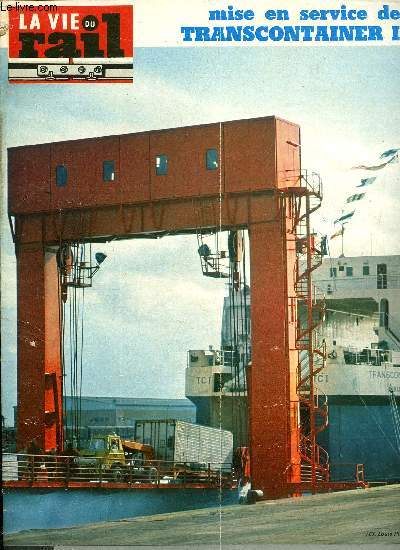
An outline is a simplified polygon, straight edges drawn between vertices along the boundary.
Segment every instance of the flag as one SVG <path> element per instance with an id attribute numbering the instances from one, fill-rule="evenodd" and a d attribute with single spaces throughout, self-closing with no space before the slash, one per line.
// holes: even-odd
<path id="1" fill-rule="evenodd" d="M 358 193 L 360 194 L 355 194 L 348 197 L 346 201 L 348 203 L 360 200 L 365 196 L 365 193 Z"/>
<path id="2" fill-rule="evenodd" d="M 344 227 L 342 226 L 337 232 L 332 235 L 331 236 L 330 238 L 331 240 L 338 236 L 343 235 L 344 231 Z"/>
<path id="3" fill-rule="evenodd" d="M 353 170 L 360 169 L 372 171 L 375 171 L 383 169 L 392 159 L 391 160 L 379 165 L 375 165 L 371 166 L 361 165 L 350 168 Z"/>
<path id="4" fill-rule="evenodd" d="M 394 149 L 390 149 L 381 154 L 380 158 L 386 158 L 391 156 L 394 155 L 400 151 L 400 148 L 396 148 Z"/>
<path id="5" fill-rule="evenodd" d="M 376 177 L 371 177 L 369 178 L 361 179 L 361 184 L 356 187 L 363 187 L 373 184 L 376 179 Z"/>
<path id="6" fill-rule="evenodd" d="M 346 220 L 348 220 L 354 215 L 355 211 L 354 209 L 352 212 L 345 214 L 344 213 L 341 217 L 334 221 L 335 225 L 337 223 L 342 223 Z"/>
<path id="7" fill-rule="evenodd" d="M 356 166 L 351 168 L 352 170 L 361 169 L 367 170 L 370 171 L 375 171 L 383 169 L 384 167 L 393 162 L 397 160 L 398 156 L 396 153 L 394 156 L 382 164 L 369 166 L 363 165 Z"/>

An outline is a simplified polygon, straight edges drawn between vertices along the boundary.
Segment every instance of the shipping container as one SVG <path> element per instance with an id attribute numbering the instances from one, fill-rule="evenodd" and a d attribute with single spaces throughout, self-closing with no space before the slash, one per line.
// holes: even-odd
<path id="1" fill-rule="evenodd" d="M 217 470 L 221 467 L 224 471 L 230 469 L 232 461 L 233 445 L 233 435 L 229 431 L 176 420 L 142 420 L 136 422 L 135 441 L 153 446 L 156 461 L 157 460 L 169 461 L 177 463 L 186 463 L 192 468 L 200 468 L 204 467 Z"/>

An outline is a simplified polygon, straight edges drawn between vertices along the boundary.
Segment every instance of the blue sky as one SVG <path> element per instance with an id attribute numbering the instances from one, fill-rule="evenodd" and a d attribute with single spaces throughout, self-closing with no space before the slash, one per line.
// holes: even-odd
<path id="1" fill-rule="evenodd" d="M 46 85 L 10 86 L 6 83 L 3 64 L 2 83 L 3 107 L 6 117 L 4 146 L 10 146 L 276 114 L 302 125 L 303 166 L 320 172 L 324 180 L 325 198 L 324 205 L 315 223 L 322 232 L 330 232 L 344 202 L 364 173 L 350 170 L 351 166 L 375 161 L 384 150 L 400 145 L 400 133 L 398 49 L 394 47 L 304 47 L 278 48 L 153 48 L 136 50 L 134 59 L 135 85 L 81 86 Z M 187 348 L 218 346 L 224 282 L 202 278 L 194 237 L 178 237 L 153 242 L 133 241 L 97 246 L 109 256 L 96 277 L 94 288 L 86 293 L 86 345 L 83 394 L 94 395 L 180 397 L 184 395 L 184 372 Z M 360 204 L 346 234 L 345 255 L 399 253 L 398 213 L 400 209 L 399 165 L 394 165 L 378 175 L 377 181 Z M 16 398 L 15 262 L 7 221 L 3 220 L 2 238 L 3 300 L 3 407 L 9 423 Z M 339 252 L 333 243 L 332 255 Z"/>

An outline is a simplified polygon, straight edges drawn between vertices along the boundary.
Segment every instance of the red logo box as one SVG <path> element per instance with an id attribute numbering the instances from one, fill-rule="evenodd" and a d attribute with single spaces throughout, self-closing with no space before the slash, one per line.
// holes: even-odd
<path id="1" fill-rule="evenodd" d="M 133 82 L 133 7 L 128 5 L 118 6 L 69 6 L 16 4 L 9 13 L 9 81 L 13 83 L 68 83 Z"/>

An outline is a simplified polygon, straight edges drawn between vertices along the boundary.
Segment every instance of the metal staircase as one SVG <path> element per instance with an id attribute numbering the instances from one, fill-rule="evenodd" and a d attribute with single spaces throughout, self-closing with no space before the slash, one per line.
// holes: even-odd
<path id="1" fill-rule="evenodd" d="M 312 281 L 312 274 L 321 264 L 323 259 L 322 240 L 311 231 L 310 216 L 320 207 L 322 198 L 322 184 L 319 175 L 312 172 L 302 171 L 296 186 L 290 188 L 292 199 L 290 207 L 293 221 L 293 233 L 295 237 L 296 257 L 296 264 L 294 276 L 294 285 L 298 307 L 296 339 L 296 347 L 299 351 L 299 359 L 297 371 L 297 391 L 300 403 L 300 436 L 301 480 L 313 484 L 329 480 L 329 457 L 327 451 L 317 443 L 317 435 L 328 426 L 328 405 L 327 396 L 319 394 L 318 389 L 315 384 L 315 376 L 326 366 L 326 345 L 318 331 L 325 317 L 325 302 L 323 294 L 318 292 Z"/>

